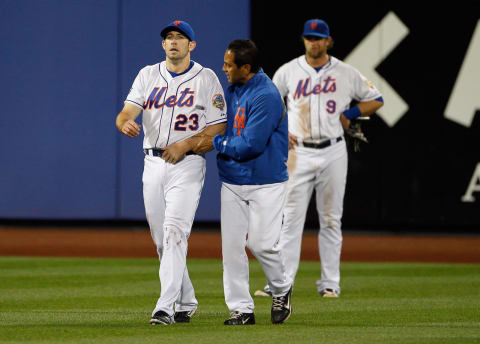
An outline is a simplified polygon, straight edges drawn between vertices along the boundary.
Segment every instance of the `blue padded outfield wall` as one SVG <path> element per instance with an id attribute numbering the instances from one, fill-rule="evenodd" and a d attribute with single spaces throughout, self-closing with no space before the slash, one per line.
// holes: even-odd
<path id="1" fill-rule="evenodd" d="M 349 165 L 343 220 L 344 228 L 374 230 L 443 230 L 452 233 L 461 228 L 480 233 L 480 1 L 453 6 L 449 3 L 422 8 L 403 2 L 377 2 L 371 6 L 304 0 L 301 6 L 277 6 L 272 15 L 272 2 L 257 0 L 0 0 L 0 98 L 2 109 L 0 117 L 0 224 L 3 219 L 104 220 L 145 220 L 141 178 L 143 167 L 142 137 L 131 140 L 116 131 L 114 120 L 138 71 L 144 66 L 164 59 L 160 30 L 174 19 L 185 19 L 195 28 L 198 45 L 192 56 L 196 61 L 215 70 L 225 88 L 228 82 L 221 70 L 225 48 L 232 39 L 251 37 L 263 53 L 263 70 L 271 77 L 282 64 L 305 53 L 300 37 L 305 19 L 318 17 L 327 20 L 335 44 L 330 54 L 356 67 L 381 90 L 386 105 L 363 126 L 370 143 L 356 154 L 348 137 Z M 206 182 L 195 221 L 219 221 L 220 209 L 218 180 L 214 153 L 209 153 Z M 307 214 L 307 227 L 318 226 L 315 203 L 311 200 Z"/>
<path id="2" fill-rule="evenodd" d="M 236 0 L 219 1 L 129 0 L 1 0 L 0 5 L 0 66 L 1 84 L 0 101 L 2 105 L 0 122 L 0 219 L 145 219 L 143 204 L 141 175 L 143 170 L 142 138 L 130 139 L 119 134 L 115 127 L 115 116 L 121 109 L 125 98 L 137 73 L 143 66 L 156 63 L 164 59 L 160 33 L 161 29 L 173 20 L 180 19 L 188 21 L 196 31 L 197 47 L 192 56 L 195 61 L 214 70 L 225 88 L 226 80 L 221 70 L 225 48 L 232 39 L 249 37 L 249 2 Z M 196 220 L 217 220 L 219 216 L 219 188 L 214 153 L 209 153 L 205 187 Z"/>

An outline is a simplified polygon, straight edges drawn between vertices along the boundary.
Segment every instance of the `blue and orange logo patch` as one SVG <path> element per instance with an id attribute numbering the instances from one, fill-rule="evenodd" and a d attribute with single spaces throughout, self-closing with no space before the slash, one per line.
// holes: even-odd
<path id="1" fill-rule="evenodd" d="M 223 111 L 224 107 L 225 107 L 225 102 L 222 95 L 220 94 L 215 94 L 212 99 L 212 105 L 217 108 Z"/>

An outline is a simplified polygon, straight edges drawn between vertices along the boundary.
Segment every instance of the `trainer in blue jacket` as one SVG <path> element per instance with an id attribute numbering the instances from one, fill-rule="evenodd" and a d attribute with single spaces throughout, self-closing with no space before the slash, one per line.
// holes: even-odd
<path id="1" fill-rule="evenodd" d="M 217 161 L 220 178 L 223 182 L 239 185 L 266 184 L 283 182 L 288 180 L 288 175 L 286 162 L 288 157 L 288 128 L 287 117 L 281 97 L 276 87 L 267 75 L 260 68 L 253 76 L 242 84 L 237 81 L 229 86 L 225 94 L 227 105 L 227 127 L 224 135 L 217 135 L 214 139 L 214 147 L 218 152 Z M 225 63 L 223 68 L 230 83 L 236 80 L 235 75 L 240 69 L 234 70 Z"/>
<path id="2" fill-rule="evenodd" d="M 225 301 L 231 313 L 230 318 L 225 321 L 224 325 L 241 325 L 254 324 L 254 303 L 249 291 L 249 270 L 248 259 L 245 249 L 246 244 L 259 261 L 264 271 L 273 296 L 271 319 L 273 324 L 282 323 L 290 316 L 291 308 L 290 304 L 292 281 L 286 274 L 277 244 L 280 234 L 288 175 L 286 162 L 288 154 L 288 132 L 287 117 L 281 97 L 276 87 L 265 73 L 259 68 L 258 51 L 254 43 L 249 40 L 235 40 L 229 45 L 225 54 L 223 70 L 231 84 L 226 93 L 227 111 L 227 128 L 225 134 L 214 136 L 213 144 L 218 153 L 217 160 L 220 178 L 222 182 L 221 199 L 221 227 Z"/>

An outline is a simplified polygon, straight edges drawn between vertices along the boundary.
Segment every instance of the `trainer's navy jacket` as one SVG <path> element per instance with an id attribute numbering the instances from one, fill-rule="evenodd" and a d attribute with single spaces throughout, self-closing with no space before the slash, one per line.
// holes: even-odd
<path id="1" fill-rule="evenodd" d="M 283 182 L 288 179 L 287 165 L 288 149 L 288 128 L 287 115 L 280 95 L 276 87 L 267 75 L 260 69 L 245 85 L 230 85 L 225 94 L 227 106 L 227 125 L 225 135 L 216 135 L 213 141 L 214 147 L 219 153 L 217 157 L 217 164 L 221 181 L 232 184 L 241 185 L 257 185 Z"/>

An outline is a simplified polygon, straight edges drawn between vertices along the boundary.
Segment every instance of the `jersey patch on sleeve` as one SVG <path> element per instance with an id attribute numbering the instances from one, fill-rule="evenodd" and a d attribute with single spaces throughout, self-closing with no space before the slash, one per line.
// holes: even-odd
<path id="1" fill-rule="evenodd" d="M 373 89 L 375 88 L 374 84 L 370 81 L 366 79 L 365 78 L 365 82 L 369 88 Z"/>
<path id="2" fill-rule="evenodd" d="M 222 95 L 220 94 L 215 94 L 212 99 L 212 105 L 217 108 L 223 111 L 224 107 L 225 107 L 225 102 Z"/>

